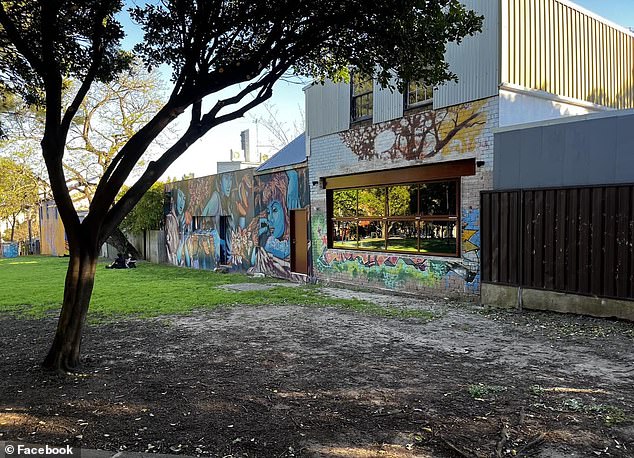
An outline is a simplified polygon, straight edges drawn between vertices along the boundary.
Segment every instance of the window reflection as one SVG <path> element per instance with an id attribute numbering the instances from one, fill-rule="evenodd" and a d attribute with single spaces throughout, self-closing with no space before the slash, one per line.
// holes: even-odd
<path id="1" fill-rule="evenodd" d="M 342 217 L 356 217 L 357 197 L 357 190 L 340 190 L 333 192 L 333 217 L 339 218 Z"/>
<path id="2" fill-rule="evenodd" d="M 422 215 L 457 215 L 456 211 L 457 185 L 456 181 L 450 181 L 446 182 L 437 182 L 421 184 L 420 189 L 420 210 Z"/>
<path id="3" fill-rule="evenodd" d="M 420 252 L 440 253 L 455 254 L 457 250 L 456 241 L 456 223 L 449 221 L 421 221 L 420 240 Z"/>
<path id="4" fill-rule="evenodd" d="M 359 248 L 366 250 L 385 250 L 385 233 L 384 224 L 382 221 L 370 220 L 360 220 L 358 225 L 359 239 Z"/>
<path id="5" fill-rule="evenodd" d="M 405 251 L 410 251 L 417 252 L 418 250 L 417 221 L 394 221 L 389 223 L 388 242 L 388 250 Z"/>
<path id="6" fill-rule="evenodd" d="M 416 214 L 417 212 L 418 185 L 410 185 L 408 186 L 390 186 L 388 189 L 389 215 L 392 216 L 411 216 Z"/>
<path id="7" fill-rule="evenodd" d="M 369 187 L 365 188 L 335 190 L 331 191 L 333 202 L 330 245 L 334 248 L 434 254 L 457 256 L 459 248 L 458 198 L 459 180 L 442 181 Z"/>
<path id="8" fill-rule="evenodd" d="M 357 248 L 357 222 L 351 221 L 335 221 L 335 224 L 333 228 L 333 247 L 338 248 Z"/>
<path id="9" fill-rule="evenodd" d="M 386 187 L 378 187 L 376 188 L 359 189 L 358 194 L 358 216 L 385 216 L 386 198 Z"/>

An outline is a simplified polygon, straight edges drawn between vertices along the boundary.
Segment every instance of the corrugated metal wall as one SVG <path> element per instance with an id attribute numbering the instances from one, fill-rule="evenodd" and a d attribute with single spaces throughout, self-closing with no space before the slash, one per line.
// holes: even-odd
<path id="1" fill-rule="evenodd" d="M 634 92 L 632 88 L 632 76 L 634 69 L 634 36 L 623 29 L 611 25 L 565 1 L 555 0 L 502 0 L 502 81 L 533 89 L 539 89 L 552 93 L 616 108 L 630 108 L 634 106 Z"/>
<path id="2" fill-rule="evenodd" d="M 308 136 L 313 139 L 322 136 L 346 130 L 349 128 L 350 120 L 350 85 L 346 83 L 338 83 L 336 84 L 331 81 L 326 81 L 323 85 L 316 83 L 310 86 L 305 89 L 306 116 L 306 128 Z"/>
<path id="3" fill-rule="evenodd" d="M 461 0 L 468 8 L 477 12 L 485 17 L 482 32 L 472 37 L 466 37 L 460 45 L 448 44 L 445 57 L 450 66 L 450 70 L 458 76 L 458 83 L 450 82 L 443 85 L 436 89 L 434 93 L 434 108 L 445 107 L 497 95 L 499 83 L 499 44 L 500 40 L 499 15 L 500 6 L 498 1 L 490 0 Z"/>
<path id="4" fill-rule="evenodd" d="M 374 80 L 373 95 L 373 122 L 376 123 L 389 121 L 403 116 L 404 106 L 404 97 L 402 93 L 397 90 L 384 89 Z"/>
<path id="5" fill-rule="evenodd" d="M 620 299 L 634 300 L 634 185 L 612 186 L 483 192 L 481 196 L 482 254 L 482 282 L 493 283 L 578 294 Z"/>

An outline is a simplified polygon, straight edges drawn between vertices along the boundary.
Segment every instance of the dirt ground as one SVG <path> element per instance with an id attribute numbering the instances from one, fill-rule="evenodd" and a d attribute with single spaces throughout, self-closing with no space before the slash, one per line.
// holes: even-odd
<path id="1" fill-rule="evenodd" d="M 302 456 L 331 457 L 494 457 L 521 456 L 554 457 L 634 457 L 634 323 L 534 312 L 486 311 L 474 305 L 428 299 L 421 300 L 331 289 L 329 293 L 433 311 L 439 317 L 433 321 L 387 319 L 341 310 L 292 306 L 234 307 L 189 316 L 88 326 L 84 339 L 85 373 L 75 376 L 60 376 L 42 372 L 38 365 L 48 346 L 56 320 L 25 321 L 0 316 L 0 439 L 94 448 L 226 457 L 279 457 Z"/>

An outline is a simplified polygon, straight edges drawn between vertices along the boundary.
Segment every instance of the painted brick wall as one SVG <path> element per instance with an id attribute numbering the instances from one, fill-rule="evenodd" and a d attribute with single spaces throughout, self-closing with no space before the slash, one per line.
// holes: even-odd
<path id="1" fill-rule="evenodd" d="M 481 100 L 434 111 L 407 112 L 403 118 L 384 123 L 356 127 L 344 132 L 311 139 L 311 150 L 309 158 L 309 175 L 312 223 L 313 272 L 319 282 L 337 281 L 371 287 L 392 289 L 410 292 L 429 292 L 450 295 L 478 295 L 480 286 L 480 266 L 479 259 L 480 237 L 479 208 L 480 190 L 492 188 L 493 152 L 493 130 L 499 123 L 498 97 Z M 476 168 L 475 176 L 463 177 L 461 181 L 460 223 L 461 257 L 447 257 L 333 249 L 327 249 L 326 202 L 326 191 L 319 187 L 319 178 L 324 177 L 456 160 L 469 158 L 484 161 L 484 165 Z"/>

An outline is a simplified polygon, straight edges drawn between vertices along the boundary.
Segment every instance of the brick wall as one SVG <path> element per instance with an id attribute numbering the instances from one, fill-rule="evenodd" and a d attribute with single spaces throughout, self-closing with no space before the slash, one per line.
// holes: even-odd
<path id="1" fill-rule="evenodd" d="M 447 294 L 478 295 L 480 286 L 479 241 L 479 191 L 492 188 L 493 152 L 493 129 L 499 125 L 498 98 L 494 97 L 435 111 L 418 110 L 406 113 L 403 118 L 381 124 L 356 126 L 344 132 L 311 139 L 309 162 L 309 182 L 311 186 L 313 271 L 319 282 L 337 281 L 370 287 L 386 288 L 407 292 L 427 292 Z M 461 257 L 449 257 L 326 249 L 326 191 L 319 188 L 319 178 L 456 160 L 469 158 L 484 161 L 484 165 L 476 168 L 476 175 L 461 178 L 460 223 Z"/>

